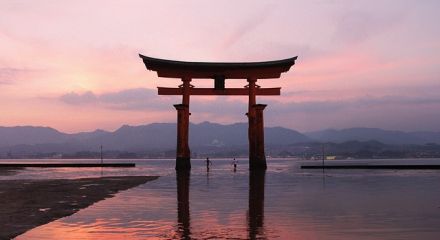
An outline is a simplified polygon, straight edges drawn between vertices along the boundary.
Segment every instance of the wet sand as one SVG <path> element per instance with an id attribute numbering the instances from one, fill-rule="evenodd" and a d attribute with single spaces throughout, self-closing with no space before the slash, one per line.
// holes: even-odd
<path id="1" fill-rule="evenodd" d="M 135 176 L 127 176 L 125 177 L 114 177 L 71 179 L 37 180 L 8 180 L 0 181 L 0 239 L 11 239 L 33 228 L 50 222 L 63 217 L 68 216 L 101 200 L 112 197 L 117 192 L 132 188 L 158 178 L 159 177 Z"/>
<path id="2" fill-rule="evenodd" d="M 23 168 L 14 168 L 10 167 L 12 168 L 0 168 L 0 176 L 8 176 L 15 175 L 17 171 L 21 170 Z"/>
<path id="3" fill-rule="evenodd" d="M 136 167 L 136 163 L 0 163 L 0 168 L 24 168 L 28 167 L 41 168 L 64 168 L 68 167 L 79 168 L 102 167 L 121 168 Z"/>

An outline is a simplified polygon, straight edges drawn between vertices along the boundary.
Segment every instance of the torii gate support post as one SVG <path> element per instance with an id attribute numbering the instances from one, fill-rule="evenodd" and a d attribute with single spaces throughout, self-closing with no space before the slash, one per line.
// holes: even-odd
<path id="1" fill-rule="evenodd" d="M 254 106 L 256 103 L 256 93 L 255 95 L 256 87 L 256 79 L 249 78 L 247 81 L 248 81 L 248 92 L 249 90 L 248 97 L 249 97 L 248 104 L 248 110 L 247 114 L 248 120 L 248 131 L 249 153 L 249 169 L 251 169 L 252 170 L 255 165 L 253 164 L 255 159 L 255 150 L 256 146 L 255 135 L 255 111 Z"/>
<path id="2" fill-rule="evenodd" d="M 175 169 L 179 171 L 182 170 L 190 170 L 191 168 L 190 158 L 189 139 L 189 117 L 190 113 L 189 110 L 190 90 L 191 86 L 190 84 L 191 78 L 182 78 L 182 83 L 181 88 L 183 89 L 182 100 L 182 104 L 178 104 L 174 105 L 177 111 L 177 137 L 176 160 L 176 164 Z"/>
<path id="3" fill-rule="evenodd" d="M 250 162 L 250 167 L 251 171 L 253 169 L 264 170 L 267 168 L 265 151 L 264 136 L 264 129 L 263 112 L 265 108 L 268 105 L 262 104 L 256 104 L 254 105 L 255 113 L 255 122 L 255 147 L 256 145 L 255 151 L 256 155 L 253 161 Z"/>
<path id="4" fill-rule="evenodd" d="M 248 120 L 248 129 L 249 151 L 249 170 L 263 170 L 267 168 L 265 153 L 264 148 L 264 130 L 263 115 L 263 111 L 266 106 L 261 104 L 256 104 L 256 95 L 257 87 L 256 83 L 257 79 L 253 78 L 248 78 L 249 85 L 248 86 L 249 93 L 248 114 L 247 112 Z"/>
<path id="5" fill-rule="evenodd" d="M 174 105 L 177 111 L 177 138 L 176 157 L 176 161 L 175 170 L 188 170 L 191 168 L 190 159 L 190 153 L 188 141 L 188 123 L 189 119 L 187 114 L 188 110 L 188 106 L 183 104 L 178 104 Z"/>

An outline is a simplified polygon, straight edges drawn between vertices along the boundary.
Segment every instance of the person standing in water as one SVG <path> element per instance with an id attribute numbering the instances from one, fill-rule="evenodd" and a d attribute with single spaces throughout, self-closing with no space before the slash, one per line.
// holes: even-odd
<path id="1" fill-rule="evenodd" d="M 237 162 L 235 158 L 233 158 L 233 162 L 232 163 L 234 170 L 234 172 L 236 172 L 237 166 Z"/>
<path id="2" fill-rule="evenodd" d="M 212 165 L 212 162 L 208 159 L 210 158 L 206 158 L 206 167 L 208 172 L 210 168 L 210 165 Z"/>

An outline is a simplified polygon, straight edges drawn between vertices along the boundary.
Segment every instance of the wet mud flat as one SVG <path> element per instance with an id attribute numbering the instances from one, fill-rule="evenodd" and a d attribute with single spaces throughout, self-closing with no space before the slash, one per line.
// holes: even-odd
<path id="1" fill-rule="evenodd" d="M 136 167 L 135 163 L 0 163 L 0 169 L 3 168 L 7 169 L 16 168 L 24 168 L 28 167 L 45 168 L 65 168 L 67 167 L 78 168 L 103 167 L 119 168 L 123 168 Z"/>
<path id="2" fill-rule="evenodd" d="M 4 168 L 0 168 L 0 176 L 9 176 L 14 175 L 18 172 L 17 171 L 24 169 L 20 167 L 6 167 Z"/>
<path id="3" fill-rule="evenodd" d="M 63 217 L 71 215 L 78 211 L 104 199 L 112 197 L 115 193 L 141 185 L 147 182 L 159 178 L 154 176 L 120 176 L 116 177 L 89 178 L 75 179 L 32 180 L 4 180 L 0 181 L 0 239 L 11 239 L 33 228 L 50 222 Z"/>

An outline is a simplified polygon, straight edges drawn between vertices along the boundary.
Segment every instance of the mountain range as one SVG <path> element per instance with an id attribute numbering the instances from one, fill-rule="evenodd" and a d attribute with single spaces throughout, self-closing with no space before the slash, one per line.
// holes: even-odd
<path id="1" fill-rule="evenodd" d="M 101 144 L 106 151 L 117 151 L 138 152 L 174 150 L 176 143 L 176 123 L 153 123 L 148 125 L 132 126 L 125 125 L 113 132 L 101 130 L 71 134 L 63 133 L 55 129 L 47 127 L 20 126 L 14 127 L 0 127 L 0 154 L 5 155 L 12 152 L 25 154 L 36 153 L 73 153 L 83 151 L 98 152 Z M 349 141 L 377 141 L 385 144 L 400 145 L 412 144 L 419 145 L 430 143 L 440 143 L 440 132 L 414 132 L 392 131 L 374 128 L 354 128 L 338 130 L 332 129 L 302 133 L 291 129 L 280 127 L 266 127 L 265 132 L 265 142 L 267 147 L 276 146 L 286 146 L 300 143 L 323 142 L 343 143 Z M 222 149 L 247 148 L 247 123 L 238 123 L 225 125 L 207 122 L 196 124 L 190 124 L 190 145 L 192 150 L 209 149 Z"/>
<path id="2" fill-rule="evenodd" d="M 409 132 L 385 130 L 377 128 L 350 128 L 346 129 L 337 130 L 333 129 L 329 129 L 320 131 L 308 132 L 304 134 L 312 139 L 319 141 L 326 142 L 340 143 L 348 141 L 378 141 L 382 143 L 396 145 L 415 144 L 440 143 L 440 132 L 426 132 L 428 131 Z"/>

